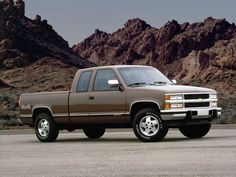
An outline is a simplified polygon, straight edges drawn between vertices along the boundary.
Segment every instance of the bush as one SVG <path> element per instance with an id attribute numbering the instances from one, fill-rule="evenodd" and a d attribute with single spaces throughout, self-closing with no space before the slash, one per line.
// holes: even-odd
<path id="1" fill-rule="evenodd" d="M 18 96 L 16 94 L 12 93 L 3 93 L 5 94 L 0 94 L 0 124 L 2 128 L 3 126 L 4 125 L 23 125 L 19 117 L 18 104 Z"/>

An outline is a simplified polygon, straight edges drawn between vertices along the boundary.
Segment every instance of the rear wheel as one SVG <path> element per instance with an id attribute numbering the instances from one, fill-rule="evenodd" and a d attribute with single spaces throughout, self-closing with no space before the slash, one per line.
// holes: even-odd
<path id="1" fill-rule="evenodd" d="M 83 129 L 83 130 L 85 134 L 88 138 L 95 139 L 99 138 L 103 136 L 105 132 L 105 128 L 104 127 L 94 126 L 89 126 L 91 127 L 87 127 Z"/>
<path id="2" fill-rule="evenodd" d="M 199 125 L 192 125 L 184 126 L 179 128 L 180 132 L 185 136 L 189 138 L 200 138 L 205 136 L 209 131 L 211 127 L 211 124 L 203 124 Z"/>
<path id="3" fill-rule="evenodd" d="M 168 129 L 167 127 L 163 125 L 163 121 L 162 120 L 159 116 L 157 111 L 153 109 L 149 108 L 145 108 L 145 109 L 140 110 L 135 116 L 133 120 L 132 127 L 133 125 L 133 130 L 135 134 L 138 139 L 144 142 L 150 142 L 161 141 L 166 135 L 168 131 Z"/>
<path id="4" fill-rule="evenodd" d="M 41 114 L 37 115 L 35 122 L 35 132 L 38 139 L 42 142 L 52 142 L 56 140 L 58 136 L 59 132 L 59 130 L 56 124 L 50 115 L 49 115 L 45 113 L 39 113 Z"/>

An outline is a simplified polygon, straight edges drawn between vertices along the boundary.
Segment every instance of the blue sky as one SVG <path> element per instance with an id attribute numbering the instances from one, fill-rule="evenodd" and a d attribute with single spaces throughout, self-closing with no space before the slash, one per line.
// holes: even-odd
<path id="1" fill-rule="evenodd" d="M 225 18 L 230 22 L 236 22 L 236 0 L 145 0 L 71 0 L 25 0 L 26 4 L 26 16 L 33 18 L 38 14 L 41 15 L 42 19 L 46 19 L 63 38 L 68 41 L 70 45 L 76 44 L 92 34 L 96 28 L 110 33 L 115 31 L 119 28 L 122 28 L 125 22 L 129 19 L 138 17 L 144 20 L 152 26 L 159 28 L 168 21 L 174 19 L 180 22 L 178 23 L 203 21 L 207 17 L 211 16 L 215 18 Z"/>

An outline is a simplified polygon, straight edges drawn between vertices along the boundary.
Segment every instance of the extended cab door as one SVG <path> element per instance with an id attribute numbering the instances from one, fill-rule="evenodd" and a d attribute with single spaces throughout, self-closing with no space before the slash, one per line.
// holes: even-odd
<path id="1" fill-rule="evenodd" d="M 93 123 L 123 123 L 127 122 L 125 108 L 126 92 L 122 90 L 119 89 L 119 86 L 115 87 L 110 87 L 108 84 L 108 80 L 119 80 L 114 70 L 112 69 L 98 69 L 96 72 L 94 79 L 93 85 L 91 89 L 91 92 L 89 92 L 89 102 L 88 106 L 89 110 L 89 120 Z"/>
<path id="2" fill-rule="evenodd" d="M 80 73 L 79 78 L 75 81 L 74 81 L 76 84 L 76 88 L 70 93 L 69 102 L 69 108 L 71 123 L 88 123 L 89 110 L 88 106 L 89 102 L 89 95 L 88 93 L 90 80 L 93 72 L 93 70 L 85 70 Z"/>

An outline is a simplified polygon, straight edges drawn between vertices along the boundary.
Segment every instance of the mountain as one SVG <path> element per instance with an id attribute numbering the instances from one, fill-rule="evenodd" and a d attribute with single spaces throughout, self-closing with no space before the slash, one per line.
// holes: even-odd
<path id="1" fill-rule="evenodd" d="M 151 65 L 159 69 L 171 79 L 177 79 L 180 84 L 188 84 L 213 88 L 219 92 L 220 104 L 223 108 L 224 112 L 223 118 L 217 121 L 221 123 L 236 123 L 236 97 L 235 93 L 236 89 L 236 26 L 223 19 L 208 18 L 201 22 L 191 24 L 187 23 L 181 24 L 174 20 L 170 21 L 160 28 L 155 28 L 138 18 L 130 20 L 125 23 L 124 27 L 111 34 L 96 29 L 94 34 L 72 48 L 69 47 L 68 42 L 61 37 L 46 20 L 37 15 L 34 19 L 30 19 L 25 16 L 25 4 L 23 0 L 0 0 L 0 119 L 8 119 L 17 117 L 17 103 L 19 94 L 31 92 L 59 90 L 68 90 L 76 71 L 80 68 L 90 67 L 95 65 L 136 64 Z"/>
<path id="2" fill-rule="evenodd" d="M 0 2 L 0 117 L 8 118 L 17 115 L 17 97 L 20 93 L 41 91 L 64 90 L 70 89 L 69 88 L 75 72 L 80 68 L 90 67 L 94 65 L 86 59 L 82 58 L 79 54 L 75 52 L 69 47 L 68 42 L 61 37 L 46 20 L 43 20 L 38 14 L 34 19 L 30 19 L 25 16 L 25 4 L 23 0 L 4 0 Z"/>
<path id="3" fill-rule="evenodd" d="M 38 14 L 33 20 L 26 17 L 25 14 L 25 4 L 23 0 L 18 0 L 14 2 L 13 0 L 5 0 L 0 2 L 0 75 L 0 82 L 1 80 L 0 88 L 15 88 L 18 92 L 35 91 L 41 91 L 50 90 L 50 87 L 59 87 L 56 85 L 61 85 L 60 88 L 64 87 L 68 88 L 68 83 L 64 84 L 68 80 L 67 76 L 69 71 L 73 73 L 79 68 L 89 67 L 93 65 L 70 48 L 67 41 L 66 41 L 54 30 L 52 26 L 48 24 L 47 20 L 42 20 Z M 71 80 L 71 75 L 69 75 L 69 80 Z"/>
<path id="4" fill-rule="evenodd" d="M 236 123 L 236 46 L 236 28 L 234 23 L 232 24 L 223 19 L 216 19 L 209 17 L 203 21 L 191 24 L 187 23 L 181 24 L 174 20 L 168 22 L 159 29 L 151 26 L 144 21 L 138 18 L 132 19 L 126 22 L 122 28 L 111 34 L 96 29 L 95 33 L 80 43 L 73 47 L 73 50 L 81 55 L 81 56 L 98 65 L 131 64 L 151 65 L 159 69 L 171 79 L 175 79 L 182 84 L 188 84 L 213 88 L 218 91 L 220 98 L 220 104 L 224 109 L 224 115 L 233 118 Z"/>

